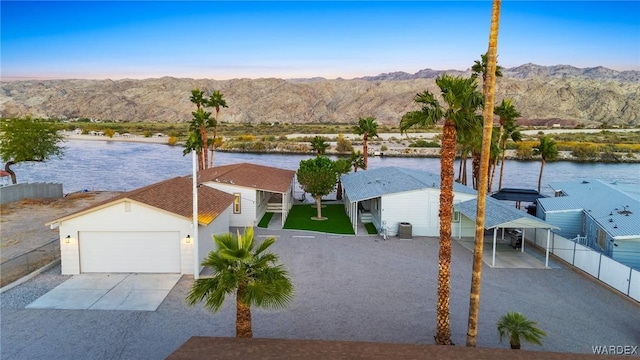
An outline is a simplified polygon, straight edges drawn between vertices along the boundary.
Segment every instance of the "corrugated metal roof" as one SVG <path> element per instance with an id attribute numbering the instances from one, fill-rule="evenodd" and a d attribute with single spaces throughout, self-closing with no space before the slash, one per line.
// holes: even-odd
<path id="1" fill-rule="evenodd" d="M 522 228 L 558 228 L 540 219 L 512 206 L 487 196 L 485 206 L 485 229 L 492 229 L 497 227 Z M 475 220 L 477 212 L 477 199 L 473 199 L 454 205 L 454 208 L 467 217 Z"/>
<path id="2" fill-rule="evenodd" d="M 610 184 L 597 179 L 587 179 L 579 181 L 572 181 L 553 183 L 549 185 L 555 190 L 560 190 L 576 203 L 581 205 L 587 215 L 596 222 L 613 237 L 640 237 L 640 202 L 637 198 L 626 193 L 614 184 Z"/>
<path id="3" fill-rule="evenodd" d="M 365 200 L 378 197 L 383 195 L 411 191 L 428 188 L 440 188 L 440 176 L 426 171 L 417 170 L 395 167 L 384 167 L 380 168 L 350 173 L 342 176 L 341 179 L 343 188 L 349 200 L 353 202 Z M 476 194 L 476 190 L 454 182 L 454 192 L 458 192 L 472 194 Z"/>
<path id="4" fill-rule="evenodd" d="M 575 210 L 583 210 L 583 205 L 581 204 L 572 197 L 566 196 L 562 196 L 560 197 L 542 198 L 538 199 L 538 202 L 543 208 L 546 212 L 552 211 Z"/>

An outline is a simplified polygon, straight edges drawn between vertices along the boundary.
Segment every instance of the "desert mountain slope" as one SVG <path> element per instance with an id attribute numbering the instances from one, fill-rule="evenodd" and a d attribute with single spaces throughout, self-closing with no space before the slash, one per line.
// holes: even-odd
<path id="1" fill-rule="evenodd" d="M 446 71 L 426 69 L 413 74 L 399 72 L 349 80 L 328 80 L 320 78 L 288 80 L 271 78 L 257 79 L 237 79 L 220 81 L 205 79 L 183 79 L 168 77 L 138 80 L 38 80 L 7 82 L 1 84 L 0 117 L 18 117 L 27 116 L 66 119 L 83 118 L 124 121 L 188 122 L 195 107 L 189 100 L 191 90 L 197 87 L 206 91 L 221 90 L 230 108 L 221 110 L 221 121 L 230 122 L 344 123 L 353 122 L 362 116 L 375 116 L 381 124 L 397 124 L 405 112 L 418 109 L 413 100 L 414 95 L 425 90 L 439 93 L 434 78 Z M 561 123 L 571 125 L 597 126 L 601 124 L 639 126 L 640 119 L 640 71 L 620 72 L 600 67 L 584 69 L 561 65 L 549 67 L 526 64 L 518 67 L 503 70 L 504 77 L 498 79 L 496 87 L 496 101 L 511 97 L 522 116 L 521 123 L 534 124 Z M 470 76 L 470 71 L 447 70 L 452 75 Z"/>

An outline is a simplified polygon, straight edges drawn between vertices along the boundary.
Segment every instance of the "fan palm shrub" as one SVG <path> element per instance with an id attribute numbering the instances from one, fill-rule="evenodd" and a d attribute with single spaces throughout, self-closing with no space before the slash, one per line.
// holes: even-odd
<path id="1" fill-rule="evenodd" d="M 202 278 L 195 281 L 187 298 L 188 305 L 193 305 L 197 302 L 204 301 L 207 308 L 214 312 L 218 312 L 221 308 L 227 295 L 235 293 L 236 307 L 236 337 L 253 337 L 252 328 L 251 306 L 271 309 L 284 308 L 293 299 L 294 287 L 288 276 L 288 272 L 281 264 L 275 265 L 278 261 L 278 256 L 266 250 L 277 240 L 272 237 L 266 238 L 261 244 L 255 244 L 253 228 L 247 228 L 244 234 L 237 233 L 236 237 L 229 233 L 221 235 L 214 235 L 214 240 L 217 246 L 216 250 L 210 252 L 207 258 L 203 261 L 202 265 L 210 268 L 213 272 L 212 277 Z"/>
<path id="2" fill-rule="evenodd" d="M 545 332 L 537 327 L 537 323 L 526 318 L 525 316 L 518 312 L 509 312 L 501 317 L 497 324 L 498 333 L 501 341 L 505 338 L 509 338 L 511 349 L 520 349 L 521 345 L 521 340 L 536 345 L 542 345 L 541 339 L 546 336 Z"/>

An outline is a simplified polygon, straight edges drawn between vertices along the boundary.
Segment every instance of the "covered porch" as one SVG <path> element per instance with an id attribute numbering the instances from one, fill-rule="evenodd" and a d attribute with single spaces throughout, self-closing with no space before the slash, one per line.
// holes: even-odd
<path id="1" fill-rule="evenodd" d="M 504 258 L 511 257 L 513 258 L 513 254 L 519 252 L 523 254 L 525 253 L 526 242 L 524 238 L 525 229 L 546 229 L 546 243 L 544 257 L 544 267 L 549 269 L 549 255 L 550 249 L 551 229 L 558 229 L 558 228 L 520 210 L 516 208 L 503 203 L 491 197 L 486 197 L 485 224 L 485 235 L 488 231 L 491 235 L 491 257 L 490 262 L 486 262 L 492 267 L 497 267 L 496 253 L 501 253 Z M 477 213 L 477 199 L 467 201 L 457 204 L 453 207 L 464 217 L 475 222 Z M 471 244 L 471 251 L 473 247 L 474 240 L 466 242 Z M 498 233 L 500 233 L 500 242 L 498 242 Z M 508 239 L 504 239 L 507 236 L 513 237 Z M 522 236 L 518 242 L 518 235 Z M 488 252 L 484 252 L 485 256 Z"/>

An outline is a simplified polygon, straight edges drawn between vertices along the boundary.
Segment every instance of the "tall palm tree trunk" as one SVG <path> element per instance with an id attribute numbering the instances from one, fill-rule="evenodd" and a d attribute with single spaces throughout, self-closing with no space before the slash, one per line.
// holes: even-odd
<path id="1" fill-rule="evenodd" d="M 482 84 L 486 90 L 485 103 L 483 110 L 483 134 L 479 189 L 485 190 L 486 184 L 490 152 L 490 144 L 492 135 L 495 87 L 495 80 L 498 30 L 501 0 L 494 0 L 493 2 L 488 51 L 488 63 L 487 70 L 488 80 Z M 479 310 L 482 267 L 486 202 L 486 191 L 479 191 L 477 201 L 477 214 L 475 234 L 475 243 L 473 260 L 467 335 L 466 341 L 466 345 L 472 347 L 476 346 L 477 327 Z"/>
<path id="2" fill-rule="evenodd" d="M 364 168 L 367 169 L 368 169 L 368 135 L 366 132 L 363 137 L 363 148 Z"/>
<path id="3" fill-rule="evenodd" d="M 252 329 L 251 309 L 249 305 L 245 304 L 240 300 L 244 291 L 244 286 L 239 286 L 236 292 L 236 337 L 241 338 L 253 338 Z"/>
<path id="4" fill-rule="evenodd" d="M 538 187 L 537 190 L 539 194 L 541 190 L 541 186 L 543 171 L 545 164 L 545 160 L 543 156 L 541 163 L 541 167 L 539 175 L 538 183 Z"/>
<path id="5" fill-rule="evenodd" d="M 490 175 L 488 187 L 489 194 L 492 190 L 495 178 L 495 174 L 498 164 L 499 158 L 496 156 L 493 160 L 493 161 L 490 165 L 490 169 L 489 171 L 491 175 Z"/>
<path id="6" fill-rule="evenodd" d="M 467 157 L 465 154 L 463 161 L 464 161 L 463 168 L 463 174 L 462 183 L 463 185 L 467 185 L 468 180 L 467 175 Z"/>
<path id="7" fill-rule="evenodd" d="M 504 168 L 504 164 L 506 156 L 506 146 L 503 146 L 502 151 L 500 167 L 499 181 L 498 186 L 498 190 L 499 192 L 502 188 L 503 172 Z"/>
<path id="8" fill-rule="evenodd" d="M 214 128 L 211 149 L 210 167 L 213 167 L 214 165 L 214 155 L 216 147 L 217 133 L 217 124 Z"/>
<path id="9" fill-rule="evenodd" d="M 474 151 L 472 154 L 472 184 L 474 189 L 477 190 L 479 189 L 479 185 L 478 183 L 479 179 L 480 167 L 480 158 L 481 154 L 477 152 Z"/>
<path id="10" fill-rule="evenodd" d="M 451 340 L 450 317 L 449 301 L 450 297 L 450 277 L 451 255 L 451 227 L 452 221 L 453 195 L 454 163 L 456 148 L 456 130 L 452 120 L 446 120 L 443 130 L 443 137 L 441 151 L 441 182 L 439 212 L 440 222 L 439 273 L 438 271 L 437 306 L 437 324 L 436 335 L 434 336 L 436 344 L 441 345 L 453 345 Z"/>
<path id="11" fill-rule="evenodd" d="M 200 130 L 203 143 L 202 147 L 203 161 L 203 165 L 205 169 L 207 168 L 208 164 L 208 138 L 207 134 L 206 127 L 201 127 Z"/>

